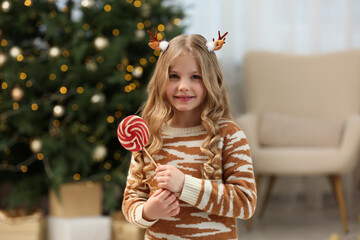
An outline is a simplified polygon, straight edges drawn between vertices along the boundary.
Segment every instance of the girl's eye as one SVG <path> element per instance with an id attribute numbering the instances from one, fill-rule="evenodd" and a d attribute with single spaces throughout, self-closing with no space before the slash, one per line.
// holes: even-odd
<path id="1" fill-rule="evenodd" d="M 177 79 L 178 77 L 178 75 L 176 74 L 170 74 L 169 77 L 171 79 Z"/>
<path id="2" fill-rule="evenodd" d="M 199 75 L 193 75 L 192 78 L 195 79 L 201 79 L 203 78 Z"/>

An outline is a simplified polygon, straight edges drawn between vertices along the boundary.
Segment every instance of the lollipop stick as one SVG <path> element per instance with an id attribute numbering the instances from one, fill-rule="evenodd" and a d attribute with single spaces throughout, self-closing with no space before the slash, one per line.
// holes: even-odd
<path id="1" fill-rule="evenodd" d="M 143 148 L 144 151 L 150 159 L 152 163 L 153 163 L 156 168 L 157 166 L 157 165 L 155 161 L 151 156 L 146 149 L 147 148 Z"/>

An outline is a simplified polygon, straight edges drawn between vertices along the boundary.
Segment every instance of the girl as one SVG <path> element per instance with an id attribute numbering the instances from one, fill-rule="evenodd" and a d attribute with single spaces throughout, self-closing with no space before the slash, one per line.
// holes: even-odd
<path id="1" fill-rule="evenodd" d="M 215 49 L 207 46 L 206 39 L 199 35 L 180 35 L 169 42 L 168 46 L 162 47 L 163 51 L 160 55 L 152 78 L 148 86 L 148 99 L 143 107 L 142 118 L 148 123 L 151 136 L 147 149 L 158 164 L 156 170 L 147 157 L 140 152 L 133 153 L 122 207 L 126 220 L 146 229 L 145 239 L 217 239 L 237 239 L 236 218 L 247 219 L 253 215 L 257 199 L 253 168 L 247 140 L 243 132 L 231 119 L 227 94 L 221 70 L 214 51 L 220 48 L 224 41 L 219 32 L 219 41 L 215 41 Z M 163 44 L 153 40 L 150 44 L 156 49 Z"/>

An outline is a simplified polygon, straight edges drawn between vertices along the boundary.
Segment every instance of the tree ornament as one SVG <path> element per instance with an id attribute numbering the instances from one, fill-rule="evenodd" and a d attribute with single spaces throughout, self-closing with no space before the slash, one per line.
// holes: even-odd
<path id="1" fill-rule="evenodd" d="M 144 3 L 143 5 L 142 3 L 142 16 L 146 18 L 150 17 L 151 15 L 151 7 L 148 3 Z"/>
<path id="2" fill-rule="evenodd" d="M 137 67 L 132 71 L 132 75 L 136 78 L 140 78 L 141 77 L 143 73 L 143 69 L 141 67 Z"/>
<path id="3" fill-rule="evenodd" d="M 105 158 L 107 154 L 107 148 L 102 144 L 100 145 L 98 145 L 94 150 L 93 154 L 93 158 L 95 162 L 102 162 Z"/>
<path id="4" fill-rule="evenodd" d="M 14 57 L 12 58 L 17 58 L 18 55 L 21 54 L 21 49 L 19 47 L 15 46 L 13 46 L 12 48 L 11 46 L 10 52 L 10 56 Z"/>
<path id="5" fill-rule="evenodd" d="M 102 93 L 98 93 L 94 94 L 91 98 L 91 102 L 94 104 L 103 103 L 105 100 L 105 95 Z"/>
<path id="6" fill-rule="evenodd" d="M 1 8 L 3 11 L 4 12 L 8 12 L 11 8 L 11 3 L 8 1 L 3 1 L 1 4 Z"/>
<path id="7" fill-rule="evenodd" d="M 81 6 L 86 8 L 90 8 L 94 6 L 95 5 L 95 1 L 93 0 L 82 0 L 81 2 Z"/>
<path id="8" fill-rule="evenodd" d="M 41 151 L 42 149 L 42 141 L 38 139 L 33 139 L 30 144 L 30 148 L 33 153 L 37 153 Z"/>
<path id="9" fill-rule="evenodd" d="M 96 39 L 95 37 L 94 43 L 95 47 L 99 50 L 102 50 L 106 48 L 109 44 L 109 40 L 107 38 L 103 37 L 97 37 Z"/>
<path id="10" fill-rule="evenodd" d="M 7 60 L 7 55 L 6 55 L 2 53 L 0 53 L 0 67 L 2 67 L 5 63 Z"/>
<path id="11" fill-rule="evenodd" d="M 18 86 L 16 86 L 12 89 L 11 94 L 11 96 L 13 100 L 18 101 L 19 101 L 23 98 L 24 94 L 24 93 L 23 89 Z"/>
<path id="12" fill-rule="evenodd" d="M 85 65 L 86 65 L 86 69 L 92 72 L 96 72 L 98 69 L 98 67 L 95 61 L 93 60 L 88 61 Z"/>
<path id="13" fill-rule="evenodd" d="M 143 39 L 146 35 L 144 31 L 145 30 L 141 30 L 137 29 L 135 32 L 135 39 L 138 40 L 138 41 Z"/>
<path id="14" fill-rule="evenodd" d="M 49 51 L 49 56 L 53 58 L 56 58 L 60 56 L 60 52 L 61 52 L 59 48 L 55 46 L 53 47 L 51 47 Z"/>
<path id="15" fill-rule="evenodd" d="M 58 118 L 63 116 L 65 112 L 65 110 L 63 106 L 61 105 L 56 105 L 53 109 L 53 115 Z"/>

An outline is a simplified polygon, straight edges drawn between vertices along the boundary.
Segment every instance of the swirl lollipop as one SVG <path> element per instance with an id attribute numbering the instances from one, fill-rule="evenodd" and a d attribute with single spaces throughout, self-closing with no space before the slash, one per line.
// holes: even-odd
<path id="1" fill-rule="evenodd" d="M 147 143 L 149 139 L 150 134 L 149 133 L 148 125 L 146 123 L 143 119 L 136 115 L 131 115 L 122 120 L 118 127 L 117 132 L 117 136 L 122 146 L 126 149 L 130 151 L 139 151 L 144 150 L 154 165 L 157 166 L 156 163 L 144 147 Z"/>

